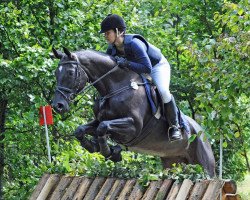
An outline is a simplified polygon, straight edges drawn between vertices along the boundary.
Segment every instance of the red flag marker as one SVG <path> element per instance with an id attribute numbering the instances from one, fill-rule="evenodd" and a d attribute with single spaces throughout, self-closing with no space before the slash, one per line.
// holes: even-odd
<path id="1" fill-rule="evenodd" d="M 50 105 L 46 105 L 48 106 L 41 106 L 39 110 L 39 114 L 40 126 L 45 125 L 45 121 L 43 109 L 45 109 L 46 124 L 48 125 L 52 125 L 53 124 L 53 120 L 52 109 Z"/>
<path id="2" fill-rule="evenodd" d="M 45 130 L 47 146 L 48 155 L 49 163 L 51 163 L 51 159 L 50 148 L 49 140 L 48 129 L 47 125 L 52 125 L 53 123 L 52 109 L 50 105 L 46 106 L 41 106 L 39 112 L 40 126 L 44 125 L 45 126 Z"/>

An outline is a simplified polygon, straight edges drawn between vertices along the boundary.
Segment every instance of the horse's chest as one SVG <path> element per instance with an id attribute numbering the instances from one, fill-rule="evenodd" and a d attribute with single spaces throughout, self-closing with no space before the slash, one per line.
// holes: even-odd
<path id="1" fill-rule="evenodd" d="M 99 100 L 95 105 L 95 113 L 96 117 L 98 120 L 99 121 L 109 120 L 121 117 L 127 114 L 127 109 L 126 112 L 123 108 L 124 106 L 124 102 L 114 102 L 109 100 L 103 101 Z"/>

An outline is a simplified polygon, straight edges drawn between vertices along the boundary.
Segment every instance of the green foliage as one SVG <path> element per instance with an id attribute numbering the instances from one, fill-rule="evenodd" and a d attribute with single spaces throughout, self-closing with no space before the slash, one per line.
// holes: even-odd
<path id="1" fill-rule="evenodd" d="M 9 195 L 5 198 L 11 197 L 11 199 L 16 199 L 21 198 L 26 200 L 32 191 L 35 184 L 44 173 L 55 173 L 71 175 L 72 176 L 79 175 L 93 178 L 97 176 L 108 177 L 113 177 L 126 179 L 137 178 L 142 187 L 146 187 L 151 181 L 163 179 L 174 179 L 178 181 L 182 181 L 185 179 L 189 179 L 194 181 L 197 179 L 201 179 L 208 178 L 202 167 L 198 165 L 185 165 L 183 164 L 173 165 L 174 169 L 163 170 L 160 164 L 161 164 L 160 158 L 156 157 L 137 154 L 130 152 L 122 152 L 123 159 L 121 162 L 115 163 L 108 160 L 106 161 L 104 157 L 97 153 L 92 154 L 82 149 L 78 142 L 74 141 L 72 143 L 61 140 L 58 144 L 53 144 L 54 151 L 58 149 L 57 156 L 53 157 L 53 161 L 50 165 L 46 162 L 42 162 L 34 168 L 34 166 L 19 172 L 20 173 L 27 176 L 24 178 L 20 178 L 18 183 L 15 183 L 6 187 L 6 192 Z M 30 157 L 26 159 L 22 158 L 22 160 L 29 161 Z M 22 186 L 22 190 L 18 189 Z M 23 167 L 23 163 L 20 163 Z"/>
<path id="2" fill-rule="evenodd" d="M 125 18 L 128 27 L 127 33 L 140 33 L 151 42 L 160 48 L 169 61 L 172 67 L 171 91 L 175 95 L 181 110 L 194 118 L 203 125 L 206 135 L 211 141 L 218 162 L 219 140 L 221 133 L 224 138 L 223 177 L 242 180 L 246 171 L 245 159 L 241 153 L 250 149 L 249 120 L 250 115 L 249 102 L 249 52 L 250 36 L 249 32 L 250 22 L 248 1 L 209 1 L 187 0 L 183 1 L 167 0 L 152 1 L 146 0 L 136 1 L 132 0 L 120 1 L 112 0 L 90 1 L 71 0 L 67 1 L 52 0 L 44 1 L 19 0 L 21 1 L 4 1 L 0 6 L 0 100 L 7 100 L 8 104 L 6 112 L 4 138 L 0 143 L 5 144 L 4 153 L 5 157 L 4 176 L 5 199 L 26 199 L 33 189 L 35 184 L 44 172 L 74 174 L 90 176 L 100 175 L 127 178 L 138 178 L 144 186 L 151 180 L 162 178 L 174 178 L 180 180 L 187 178 L 194 180 L 207 177 L 199 166 L 176 165 L 172 170 L 164 171 L 161 167 L 159 158 L 137 154 L 129 152 L 123 154 L 124 160 L 116 164 L 106 160 L 98 154 L 90 154 L 83 150 L 72 137 L 73 131 L 80 125 L 89 121 L 94 117 L 92 112 L 94 89 L 83 97 L 79 97 L 78 105 L 71 105 L 71 112 L 63 116 L 55 115 L 55 125 L 49 127 L 53 161 L 50 166 L 47 161 L 47 156 L 44 129 L 38 125 L 38 108 L 42 105 L 50 104 L 53 97 L 55 82 L 54 71 L 57 65 L 57 61 L 51 60 L 49 55 L 53 44 L 57 49 L 66 46 L 71 50 L 85 49 L 89 48 L 102 51 L 106 49 L 105 38 L 98 34 L 100 21 L 109 13 L 116 13 L 121 15 Z M 196 138 L 192 137 L 190 142 Z"/>
<path id="3" fill-rule="evenodd" d="M 172 169 L 168 169 L 164 171 L 163 178 L 172 179 L 173 179 L 177 180 L 181 182 L 185 179 L 189 179 L 190 180 L 195 181 L 199 179 L 209 179 L 209 177 L 208 175 L 200 165 L 192 165 L 178 164 L 174 164 Z"/>

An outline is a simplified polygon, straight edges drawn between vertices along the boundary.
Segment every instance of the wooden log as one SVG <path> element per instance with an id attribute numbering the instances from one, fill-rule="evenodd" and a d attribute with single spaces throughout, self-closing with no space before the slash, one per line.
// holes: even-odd
<path id="1" fill-rule="evenodd" d="M 84 178 L 83 176 L 81 184 L 78 188 L 74 196 L 73 195 L 73 200 L 78 200 L 83 199 L 83 198 L 86 194 L 90 186 L 93 181 L 93 179 L 88 178 Z"/>
<path id="2" fill-rule="evenodd" d="M 50 176 L 50 174 L 46 174 L 48 173 L 44 174 L 36 186 L 35 189 L 29 199 L 30 200 L 36 200 L 40 193 L 46 183 Z"/>
<path id="3" fill-rule="evenodd" d="M 82 177 L 74 177 L 72 181 L 68 187 L 66 191 L 61 200 L 66 200 L 73 199 L 73 197 L 77 190 L 79 186 L 82 183 L 83 179 Z"/>
<path id="4" fill-rule="evenodd" d="M 131 190 L 132 191 L 134 184 L 135 186 L 136 180 L 132 179 L 131 180 L 127 180 L 125 185 L 118 198 L 118 200 L 123 200 L 127 199 L 130 194 Z"/>
<path id="5" fill-rule="evenodd" d="M 210 181 L 206 180 L 202 181 L 196 181 L 196 182 L 192 190 L 190 195 L 189 200 L 198 200 L 202 199 L 203 196 L 208 186 Z"/>
<path id="6" fill-rule="evenodd" d="M 173 183 L 173 180 L 167 179 L 165 179 L 162 184 L 155 198 L 155 200 L 161 200 L 166 199 L 166 197 L 170 190 Z"/>
<path id="7" fill-rule="evenodd" d="M 177 194 L 176 200 L 184 200 L 188 198 L 189 194 L 191 191 L 193 184 L 193 182 L 191 180 L 187 179 L 185 179 L 181 185 L 178 195 Z"/>
<path id="8" fill-rule="evenodd" d="M 107 195 L 112 187 L 115 181 L 115 178 L 107 178 L 103 186 L 98 194 L 95 198 L 95 200 L 104 200 Z"/>
<path id="9" fill-rule="evenodd" d="M 175 181 L 171 188 L 171 189 L 166 199 L 167 200 L 175 200 L 181 186 L 181 184 L 176 181 Z"/>
<path id="10" fill-rule="evenodd" d="M 61 200 L 63 196 L 66 191 L 67 188 L 72 181 L 73 178 L 72 177 L 64 176 L 63 176 L 60 181 L 57 185 L 53 193 L 50 198 L 52 200 Z"/>
<path id="11" fill-rule="evenodd" d="M 239 194 L 226 194 L 226 200 L 241 200 L 241 198 Z"/>
<path id="12" fill-rule="evenodd" d="M 50 193 L 51 194 L 58 183 L 60 179 L 60 175 L 56 174 L 51 174 L 49 178 L 41 191 L 41 192 L 37 198 L 37 200 L 46 200 L 44 199 L 49 198 Z"/>
<path id="13" fill-rule="evenodd" d="M 235 181 L 233 180 L 224 180 L 224 184 L 223 189 L 225 193 L 231 194 L 235 194 L 237 191 L 237 186 Z"/>
<path id="14" fill-rule="evenodd" d="M 100 190 L 103 185 L 104 181 L 105 183 L 105 178 L 103 177 L 99 177 L 95 178 L 93 182 L 90 187 L 90 188 L 87 193 L 85 197 L 84 196 L 84 200 L 94 200 L 97 195 L 98 194 Z"/>
<path id="15" fill-rule="evenodd" d="M 120 192 L 123 188 L 126 182 L 127 181 L 119 179 L 117 180 L 116 180 L 113 186 L 109 192 L 109 193 L 105 200 L 116 200 L 119 195 Z"/>
<path id="16" fill-rule="evenodd" d="M 128 199 L 129 200 L 140 200 L 143 195 L 143 189 L 141 185 L 140 186 L 139 182 L 136 182 L 136 184 L 133 189 Z"/>
<path id="17" fill-rule="evenodd" d="M 150 200 L 154 199 L 154 198 L 157 194 L 160 187 L 162 183 L 162 180 L 158 180 L 160 181 L 152 181 L 146 191 L 142 198 L 142 200 Z"/>
<path id="18" fill-rule="evenodd" d="M 222 190 L 222 186 L 224 185 L 224 181 L 220 180 L 211 180 L 209 184 L 207 189 L 202 199 L 203 200 L 210 200 L 214 199 L 216 200 L 219 196 Z"/>

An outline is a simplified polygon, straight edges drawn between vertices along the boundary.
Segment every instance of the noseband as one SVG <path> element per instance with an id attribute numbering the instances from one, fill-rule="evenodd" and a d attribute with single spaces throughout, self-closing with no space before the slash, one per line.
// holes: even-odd
<path id="1" fill-rule="evenodd" d="M 69 101 L 73 101 L 74 97 L 82 91 L 78 92 L 80 85 L 81 81 L 80 80 L 83 72 L 84 75 L 87 79 L 87 83 L 89 80 L 88 75 L 86 73 L 80 66 L 81 64 L 79 62 L 75 61 L 66 61 L 64 62 L 60 62 L 59 65 L 74 64 L 76 65 L 76 78 L 74 83 L 75 84 L 73 85 L 77 87 L 75 89 L 71 89 L 63 86 L 58 85 L 56 88 L 56 92 L 57 90 L 65 99 Z"/>

